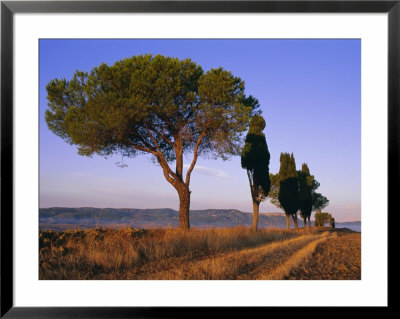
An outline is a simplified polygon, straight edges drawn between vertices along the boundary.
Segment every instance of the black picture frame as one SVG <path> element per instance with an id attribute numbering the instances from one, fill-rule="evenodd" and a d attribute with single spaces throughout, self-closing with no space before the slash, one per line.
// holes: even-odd
<path id="1" fill-rule="evenodd" d="M 400 117 L 400 0 L 392 1 L 366 0 L 346 1 L 314 0 L 302 1 L 262 0 L 258 1 L 1 1 L 1 212 L 1 282 L 1 317 L 10 318 L 156 318 L 169 318 L 213 315 L 226 316 L 228 310 L 224 307 L 212 308 L 206 307 L 196 308 L 195 312 L 191 307 L 83 307 L 15 307 L 13 301 L 13 156 L 13 14 L 18 13 L 106 13 L 133 12 L 204 13 L 239 12 L 254 13 L 258 12 L 281 13 L 307 12 L 312 13 L 388 13 L 388 161 L 388 218 L 392 219 L 389 212 L 398 208 L 394 206 L 400 186 L 399 158 L 400 130 L 398 123 Z M 309 310 L 297 307 L 290 307 L 290 311 L 298 315 L 307 314 Z M 236 315 L 250 315 L 246 306 L 233 310 Z M 392 298 L 388 297 L 388 306 L 379 309 L 389 310 Z M 389 223 L 388 234 L 393 234 L 390 228 L 394 226 Z M 340 310 L 331 308 L 330 312 L 335 312 Z M 259 307 L 251 307 L 255 310 L 260 310 Z M 388 248 L 391 242 L 388 236 Z M 390 260 L 388 251 L 388 266 Z"/>

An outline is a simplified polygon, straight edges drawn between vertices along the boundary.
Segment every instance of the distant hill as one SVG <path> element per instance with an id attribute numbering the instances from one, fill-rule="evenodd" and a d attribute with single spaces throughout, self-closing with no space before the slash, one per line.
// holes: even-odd
<path id="1" fill-rule="evenodd" d="M 81 228 L 106 227 L 121 228 L 119 227 L 128 226 L 138 228 L 178 226 L 179 218 L 178 211 L 169 208 L 151 209 L 124 209 L 102 208 L 93 208 L 89 207 L 75 208 L 54 207 L 52 208 L 39 208 L 39 225 L 40 229 L 48 229 L 57 230 Z M 205 210 L 190 210 L 190 222 L 191 226 L 200 228 L 219 227 L 251 226 L 252 222 L 252 214 L 242 212 L 235 209 L 209 209 Z M 286 228 L 286 221 L 283 213 L 261 213 L 259 217 L 259 228 L 266 228 L 273 227 L 278 228 Z M 336 228 L 346 227 L 357 231 L 361 230 L 361 222 L 354 222 L 352 223 L 343 223 L 348 226 L 342 226 L 342 223 L 336 223 Z M 299 226 L 303 228 L 303 223 L 299 218 Z"/>
<path id="2" fill-rule="evenodd" d="M 349 222 L 335 223 L 335 227 L 340 228 L 348 228 L 355 231 L 360 232 L 361 232 L 361 222 L 359 221 L 355 221 L 353 222 Z"/>

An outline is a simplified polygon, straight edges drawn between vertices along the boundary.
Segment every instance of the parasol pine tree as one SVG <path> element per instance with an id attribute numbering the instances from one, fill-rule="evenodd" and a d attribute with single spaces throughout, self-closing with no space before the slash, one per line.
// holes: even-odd
<path id="1" fill-rule="evenodd" d="M 140 55 L 121 60 L 110 66 L 104 63 L 87 72 L 76 71 L 71 80 L 61 79 L 53 79 L 47 85 L 48 109 L 45 114 L 45 119 L 50 130 L 70 144 L 77 145 L 79 155 L 90 156 L 94 154 L 105 156 L 116 154 L 131 157 L 141 154 L 151 154 L 153 159 L 158 163 L 166 180 L 176 189 L 179 199 L 179 228 L 189 230 L 190 184 L 191 174 L 199 156 L 208 156 L 225 159 L 232 155 L 240 155 L 242 140 L 242 133 L 247 129 L 250 118 L 259 106 L 257 99 L 244 94 L 245 86 L 242 80 L 223 68 L 212 69 L 206 72 L 198 65 L 189 59 L 180 60 L 175 58 L 158 55 Z M 192 154 L 187 173 L 183 173 L 183 154 Z"/>
<path id="2" fill-rule="evenodd" d="M 242 168 L 247 170 L 248 179 L 249 181 L 253 206 L 253 222 L 252 229 L 257 232 L 259 215 L 259 208 L 260 202 L 265 200 L 267 198 L 270 188 L 269 168 L 270 156 L 264 133 L 262 132 L 266 124 L 262 116 L 258 115 L 254 115 L 250 122 L 249 130 L 246 136 L 244 145 L 241 156 L 241 164 Z"/>

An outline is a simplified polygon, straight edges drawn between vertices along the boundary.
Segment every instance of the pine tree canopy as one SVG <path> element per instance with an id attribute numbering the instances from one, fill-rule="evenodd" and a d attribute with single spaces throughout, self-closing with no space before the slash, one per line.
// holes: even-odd
<path id="1" fill-rule="evenodd" d="M 198 65 L 189 59 L 180 60 L 175 58 L 158 55 L 141 55 L 123 59 L 110 66 L 104 63 L 87 72 L 76 71 L 71 80 L 55 79 L 49 82 L 46 88 L 49 108 L 45 114 L 46 121 L 50 130 L 71 144 L 77 145 L 79 154 L 88 156 L 95 154 L 105 156 L 117 153 L 127 156 L 134 156 L 140 153 L 149 153 L 155 155 L 158 161 L 170 162 L 176 160 L 180 152 L 195 152 L 194 156 L 203 155 L 226 158 L 230 155 L 240 154 L 241 134 L 247 127 L 250 118 L 259 106 L 258 102 L 254 97 L 244 95 L 244 81 L 222 68 L 212 69 L 206 72 Z"/>

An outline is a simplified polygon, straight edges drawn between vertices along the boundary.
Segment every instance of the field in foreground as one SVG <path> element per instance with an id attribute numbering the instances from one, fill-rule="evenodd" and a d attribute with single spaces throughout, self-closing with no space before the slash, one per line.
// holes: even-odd
<path id="1" fill-rule="evenodd" d="M 288 231 L 280 229 L 262 229 L 256 233 L 245 227 L 234 228 L 181 231 L 174 229 L 143 229 L 123 228 L 118 230 L 106 229 L 59 231 L 39 231 L 39 279 L 45 280 L 58 279 L 70 280 L 91 279 L 157 279 L 225 280 L 246 279 L 361 279 L 361 234 L 345 229 L 314 228 L 310 230 Z"/>

